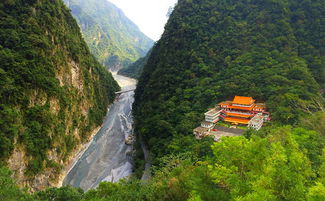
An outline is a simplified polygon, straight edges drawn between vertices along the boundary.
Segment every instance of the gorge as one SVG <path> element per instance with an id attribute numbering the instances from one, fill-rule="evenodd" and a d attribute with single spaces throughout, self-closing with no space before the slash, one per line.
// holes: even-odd
<path id="1" fill-rule="evenodd" d="M 110 107 L 107 115 L 101 128 L 91 141 L 89 145 L 73 166 L 64 180 L 63 185 L 71 185 L 75 187 L 79 187 L 85 190 L 97 187 L 100 182 L 105 181 L 116 182 L 120 179 L 132 174 L 132 158 L 133 146 L 126 144 L 126 139 L 132 134 L 133 130 L 132 126 L 133 122 L 132 113 L 132 104 L 134 100 L 133 96 L 135 92 L 131 91 L 122 94 L 117 97 L 114 103 Z M 126 90 L 134 88 L 136 84 L 136 80 L 115 74 L 114 77 L 124 91 Z"/>
<path id="2" fill-rule="evenodd" d="M 32 0 L 4 0 L 0 5 L 0 127 L 0 160 L 0 200 L 47 201 L 129 201 L 216 201 L 321 201 L 325 200 L 325 99 L 324 95 L 325 77 L 325 0 L 179 0 L 172 12 L 160 40 L 156 42 L 150 52 L 121 73 L 138 78 L 138 82 L 109 72 L 94 59 L 82 38 L 78 25 L 61 0 L 46 1 Z M 198 126 L 209 108 L 215 111 L 216 103 L 231 99 L 235 96 L 252 97 L 264 106 L 272 119 L 257 130 L 245 127 L 239 135 L 225 136 L 215 141 L 209 136 L 197 140 L 193 134 L 193 129 Z M 85 143 L 100 124 L 101 128 L 71 165 L 61 187 L 54 187 L 53 182 L 77 146 Z M 226 126 L 241 126 L 236 122 L 219 122 Z M 132 134 L 136 136 L 136 142 L 131 146 L 128 139 Z M 133 88 L 136 83 L 136 89 L 116 96 L 119 91 Z M 12 167 L 11 161 L 17 162 Z M 27 187 L 30 192 L 20 187 Z"/>

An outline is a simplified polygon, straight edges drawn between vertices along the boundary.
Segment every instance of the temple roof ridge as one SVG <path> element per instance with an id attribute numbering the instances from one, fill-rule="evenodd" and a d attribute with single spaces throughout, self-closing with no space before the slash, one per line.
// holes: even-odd
<path id="1" fill-rule="evenodd" d="M 246 105 L 250 105 L 254 103 L 256 101 L 251 97 L 239 96 L 235 96 L 233 102 L 231 103 L 235 104 Z"/>

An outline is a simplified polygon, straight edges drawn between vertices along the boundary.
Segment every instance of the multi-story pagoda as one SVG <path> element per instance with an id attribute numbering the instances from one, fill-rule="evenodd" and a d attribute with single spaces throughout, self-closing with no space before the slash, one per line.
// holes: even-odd
<path id="1" fill-rule="evenodd" d="M 234 100 L 230 101 L 226 101 L 219 103 L 216 107 L 211 109 L 205 113 L 205 119 L 201 122 L 201 126 L 194 129 L 193 132 L 197 139 L 200 139 L 206 136 L 214 136 L 214 138 L 217 142 L 222 136 L 236 136 L 240 134 L 241 129 L 229 128 L 222 127 L 217 125 L 218 121 L 223 121 L 228 122 L 234 125 L 247 125 L 247 127 L 258 130 L 262 127 L 264 122 L 270 120 L 270 113 L 266 112 L 266 108 L 264 103 L 255 103 L 255 100 L 251 97 L 235 96 Z"/>
<path id="2" fill-rule="evenodd" d="M 234 96 L 236 97 L 231 101 L 226 101 L 219 103 L 216 107 L 211 109 L 205 113 L 205 120 L 201 122 L 201 126 L 193 130 L 194 133 L 197 138 L 201 138 L 208 135 L 218 135 L 215 133 L 219 130 L 216 125 L 218 121 L 223 121 L 228 122 L 234 125 L 246 125 L 250 128 L 257 130 L 261 128 L 264 122 L 270 120 L 269 114 L 266 110 L 266 107 L 264 103 L 256 103 L 252 97 Z"/>
<path id="3" fill-rule="evenodd" d="M 227 101 L 219 103 L 218 106 L 220 107 L 221 113 L 220 118 L 222 118 L 225 122 L 229 122 L 233 124 L 243 124 L 258 130 L 259 129 L 260 129 L 262 125 L 265 120 L 269 120 L 269 113 L 265 111 L 266 109 L 265 104 L 263 103 L 255 103 L 255 100 L 251 97 L 235 96 L 234 100 L 232 101 Z"/>

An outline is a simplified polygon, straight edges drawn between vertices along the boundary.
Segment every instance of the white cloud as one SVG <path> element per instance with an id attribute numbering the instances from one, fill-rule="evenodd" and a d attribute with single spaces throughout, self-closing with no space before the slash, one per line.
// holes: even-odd
<path id="1" fill-rule="evenodd" d="M 177 0 L 108 0 L 118 7 L 122 9 L 126 16 L 130 18 L 135 24 L 137 24 L 141 31 L 154 40 L 158 40 L 163 32 L 165 24 L 169 18 L 166 17 L 169 7 L 174 6 Z"/>

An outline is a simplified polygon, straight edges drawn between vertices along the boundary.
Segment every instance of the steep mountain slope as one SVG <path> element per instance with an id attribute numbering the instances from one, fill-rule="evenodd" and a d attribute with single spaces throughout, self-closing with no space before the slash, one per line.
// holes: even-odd
<path id="1" fill-rule="evenodd" d="M 324 1 L 274 0 L 250 0 L 244 1 L 226 0 L 180 0 L 167 26 L 162 40 L 155 46 L 141 77 L 137 95 L 136 112 L 137 134 L 143 136 L 150 148 L 156 166 L 152 170 L 153 175 L 150 180 L 145 182 L 134 179 L 117 183 L 103 182 L 95 189 L 85 192 L 71 187 L 51 188 L 32 194 L 28 194 L 17 187 L 10 177 L 10 172 L 4 168 L 0 168 L 0 197 L 6 200 L 142 200 L 162 201 L 217 200 L 260 201 L 325 200 L 325 107 L 314 102 L 322 100 L 318 88 L 322 83 L 319 74 L 323 69 L 321 45 L 317 43 L 323 41 L 324 11 Z M 209 106 L 238 92 L 224 92 L 224 88 L 236 90 L 244 95 L 261 95 L 260 100 L 266 100 L 272 111 L 274 124 L 258 131 L 248 130 L 243 136 L 227 137 L 216 143 L 208 137 L 198 141 L 190 134 L 193 127 L 201 119 L 200 114 Z M 308 20 L 302 16 L 308 16 L 312 10 L 313 16 Z M 284 108 L 288 110 L 282 115 L 278 111 Z M 312 30 L 307 23 L 316 24 Z M 288 102 L 275 102 L 277 98 Z M 309 28 L 295 29 L 299 26 Z M 294 20 L 298 14 L 299 20 Z M 304 117 L 299 120 L 294 117 Z M 280 125 L 291 123 L 295 125 Z M 312 113 L 318 110 L 323 112 Z"/>
<path id="2" fill-rule="evenodd" d="M 124 68 L 118 71 L 118 74 L 133 78 L 138 79 L 140 76 L 146 63 L 150 56 L 151 52 L 150 50 L 145 57 L 142 57 L 135 62 Z"/>
<path id="3" fill-rule="evenodd" d="M 14 176 L 20 183 L 38 190 L 56 182 L 58 173 L 69 157 L 72 150 L 82 142 L 86 141 L 93 130 L 100 125 L 107 109 L 108 104 L 114 100 L 114 92 L 120 88 L 111 75 L 104 67 L 100 65 L 90 53 L 81 35 L 79 27 L 66 7 L 61 0 L 43 1 L 6 0 L 0 3 L 0 117 L 0 151 L 1 165 L 8 165 L 14 172 Z"/>
<path id="4" fill-rule="evenodd" d="M 84 37 L 91 51 L 98 59 L 102 63 L 107 66 L 112 70 L 116 71 L 135 61 L 146 54 L 153 44 L 153 40 L 144 35 L 134 23 L 126 17 L 122 11 L 114 5 L 106 0 L 64 0 L 72 11 L 72 13 L 77 20 L 81 28 Z"/>
<path id="5" fill-rule="evenodd" d="M 291 13 L 291 22 L 298 45 L 298 54 L 307 61 L 308 67 L 313 74 L 317 82 L 320 84 L 324 95 L 325 85 L 325 19 L 324 15 L 325 5 L 323 1 L 318 1 L 318 0 L 311 3 L 308 1 L 288 1 L 290 4 L 290 8 L 295 11 Z"/>
<path id="6" fill-rule="evenodd" d="M 324 31 L 325 2 L 320 0 L 314 1 L 283 0 L 279 1 L 270 0 L 256 1 L 249 0 L 239 1 L 231 0 L 227 1 L 219 0 L 179 0 L 178 4 L 172 14 L 162 37 L 155 46 L 140 78 L 136 92 L 134 110 L 136 126 L 136 133 L 143 136 L 155 156 L 162 156 L 166 153 L 186 150 L 188 141 L 193 129 L 202 118 L 202 114 L 208 108 L 221 101 L 230 99 L 235 95 L 253 96 L 258 100 L 266 102 L 274 123 L 287 124 L 295 124 L 298 120 L 311 112 L 318 111 L 323 103 L 320 93 L 320 85 L 324 83 Z"/>

